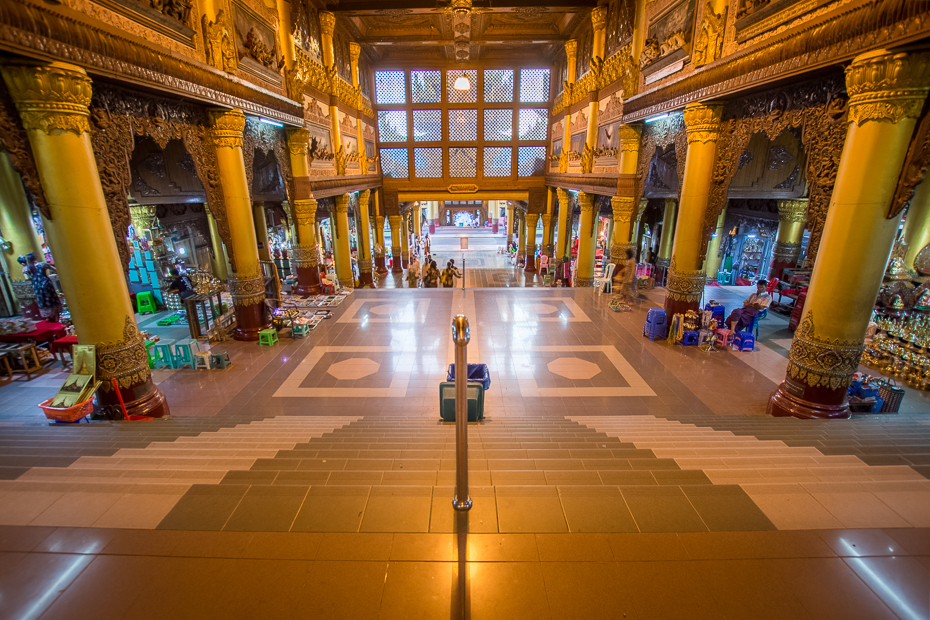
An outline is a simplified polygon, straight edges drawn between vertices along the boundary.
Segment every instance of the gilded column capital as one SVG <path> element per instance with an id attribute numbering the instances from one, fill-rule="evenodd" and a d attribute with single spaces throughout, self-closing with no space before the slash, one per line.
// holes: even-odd
<path id="1" fill-rule="evenodd" d="M 611 198 L 611 205 L 613 212 L 614 222 L 627 223 L 631 221 L 634 209 L 635 199 L 634 197 L 622 197 L 616 196 Z"/>
<path id="2" fill-rule="evenodd" d="M 580 205 L 581 212 L 590 212 L 594 210 L 594 195 L 583 192 L 579 192 L 578 197 Z"/>
<path id="3" fill-rule="evenodd" d="M 569 67 L 575 64 L 577 57 L 577 40 L 573 39 L 565 41 L 564 45 L 566 54 L 568 59 Z"/>
<path id="4" fill-rule="evenodd" d="M 537 225 L 539 220 L 540 214 L 535 214 L 527 213 L 525 217 L 529 228 L 535 228 Z"/>
<path id="5" fill-rule="evenodd" d="M 557 197 L 558 197 L 559 204 L 564 206 L 569 204 L 568 193 L 565 189 L 561 188 L 556 188 Z"/>
<path id="6" fill-rule="evenodd" d="M 294 200 L 292 206 L 296 222 L 298 226 L 306 225 L 308 224 L 313 225 L 315 219 L 317 207 L 317 200 L 312 199 L 302 199 Z"/>
<path id="7" fill-rule="evenodd" d="M 367 211 L 369 207 L 370 202 L 371 190 L 367 189 L 359 192 L 359 208 Z"/>
<path id="8" fill-rule="evenodd" d="M 215 147 L 241 148 L 245 123 L 245 116 L 242 111 L 235 109 L 209 109 L 208 116 Z"/>
<path id="9" fill-rule="evenodd" d="M 322 35 L 332 37 L 334 32 L 335 24 L 336 20 L 335 16 L 332 12 L 324 11 L 319 12 L 319 18 Z"/>
<path id="10" fill-rule="evenodd" d="M 28 62 L 12 64 L 3 64 L 0 68 L 3 78 L 19 112 L 24 128 L 28 130 L 38 130 L 49 134 L 54 131 L 71 132 L 80 135 L 89 131 L 89 109 L 92 93 L 92 83 L 82 68 L 60 62 L 40 63 Z"/>
<path id="11" fill-rule="evenodd" d="M 374 219 L 375 219 L 376 225 L 379 231 L 383 231 L 384 225 L 385 216 L 380 215 L 376 215 Z"/>
<path id="12" fill-rule="evenodd" d="M 548 229 L 551 223 L 552 215 L 550 214 L 543 214 L 539 217 L 541 217 L 543 224 L 543 226 L 547 229 Z"/>
<path id="13" fill-rule="evenodd" d="M 696 142 L 704 143 L 709 142 L 716 142 L 719 136 L 723 108 L 723 104 L 702 104 L 697 103 L 687 105 L 684 110 L 684 118 L 689 145 Z"/>
<path id="14" fill-rule="evenodd" d="M 930 87 L 930 52 L 912 53 L 893 53 L 886 50 L 877 50 L 856 57 L 846 71 L 846 83 L 849 96 L 849 122 L 861 125 L 866 122 L 873 121 L 896 123 L 905 118 L 915 119 L 919 116 Z"/>
<path id="15" fill-rule="evenodd" d="M 627 124 L 621 124 L 618 128 L 619 151 L 624 152 L 638 152 L 640 147 L 641 135 L 641 127 Z"/>
<path id="16" fill-rule="evenodd" d="M 779 216 L 779 222 L 786 223 L 794 223 L 806 221 L 807 217 L 808 199 L 794 199 L 790 200 L 778 200 L 777 204 Z"/>
<path id="17" fill-rule="evenodd" d="M 594 31 L 597 31 L 606 29 L 606 21 L 608 9 L 608 5 L 603 5 L 594 8 L 591 13 L 592 24 Z"/>
<path id="18" fill-rule="evenodd" d="M 335 197 L 335 209 L 336 213 L 341 214 L 346 214 L 348 210 L 349 194 L 342 194 Z"/>
<path id="19" fill-rule="evenodd" d="M 310 138 L 309 131 L 303 128 L 287 128 L 286 132 L 288 148 L 291 155 L 299 156 L 300 155 L 308 155 L 309 151 L 308 147 Z"/>
<path id="20" fill-rule="evenodd" d="M 357 63 L 359 59 L 361 49 L 359 44 L 355 42 L 349 42 L 349 54 L 351 63 Z"/>

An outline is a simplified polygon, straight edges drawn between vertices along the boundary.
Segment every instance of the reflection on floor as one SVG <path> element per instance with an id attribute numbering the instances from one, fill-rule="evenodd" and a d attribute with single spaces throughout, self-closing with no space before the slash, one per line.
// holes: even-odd
<path id="1" fill-rule="evenodd" d="M 59 372 L 0 385 L 0 599 L 4 617 L 57 618 L 223 617 L 420 618 L 455 617 L 463 597 L 473 618 L 694 618 L 926 618 L 930 612 L 930 408 L 926 397 L 909 389 L 900 414 L 823 422 L 765 417 L 765 400 L 784 375 L 789 337 L 785 318 L 773 313 L 762 323 L 757 351 L 710 353 L 642 338 L 645 311 L 662 300 L 663 291 L 646 291 L 630 313 L 613 313 L 592 289 L 357 291 L 308 337 L 268 348 L 245 342 L 226 345 L 234 364 L 224 371 L 156 371 L 155 379 L 171 401 L 171 420 L 48 427 L 35 405 L 64 380 Z M 471 319 L 470 360 L 489 364 L 491 380 L 483 423 L 469 425 L 470 494 L 475 502 L 466 523 L 456 523 L 453 507 L 455 426 L 438 422 L 437 388 L 451 359 L 450 318 L 461 311 Z M 748 294 L 742 288 L 714 287 L 707 294 L 731 307 Z"/>

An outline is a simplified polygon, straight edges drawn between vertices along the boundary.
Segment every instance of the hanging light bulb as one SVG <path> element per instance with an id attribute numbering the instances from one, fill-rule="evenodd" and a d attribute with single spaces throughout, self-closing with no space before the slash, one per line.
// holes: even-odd
<path id="1" fill-rule="evenodd" d="M 471 87 L 470 81 L 466 74 L 463 71 L 463 75 L 455 79 L 453 85 L 453 89 L 459 91 L 469 91 Z"/>

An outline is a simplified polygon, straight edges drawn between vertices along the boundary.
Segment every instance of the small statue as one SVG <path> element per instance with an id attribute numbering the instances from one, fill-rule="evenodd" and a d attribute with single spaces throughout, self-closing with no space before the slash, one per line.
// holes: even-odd
<path id="1" fill-rule="evenodd" d="M 644 67 L 650 64 L 655 60 L 660 57 L 661 52 L 658 40 L 653 37 L 647 39 L 644 44 L 640 60 L 640 65 Z"/>

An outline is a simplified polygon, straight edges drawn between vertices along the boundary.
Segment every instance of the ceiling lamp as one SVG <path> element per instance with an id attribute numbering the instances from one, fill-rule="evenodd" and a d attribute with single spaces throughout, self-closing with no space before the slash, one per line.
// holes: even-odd
<path id="1" fill-rule="evenodd" d="M 463 75 L 455 79 L 453 85 L 453 89 L 459 91 L 469 91 L 471 87 L 470 81 L 466 74 L 463 71 Z"/>

